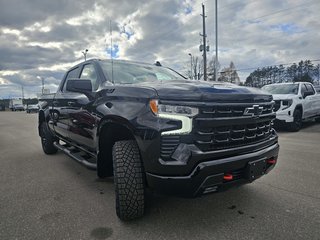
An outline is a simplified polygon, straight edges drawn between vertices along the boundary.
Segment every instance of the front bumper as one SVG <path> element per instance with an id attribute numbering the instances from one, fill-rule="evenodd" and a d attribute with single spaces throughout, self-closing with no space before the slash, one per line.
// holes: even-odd
<path id="1" fill-rule="evenodd" d="M 267 174 L 270 170 L 274 168 L 275 164 L 266 163 L 271 159 L 277 161 L 279 148 L 278 142 L 272 145 L 258 151 L 235 156 L 202 162 L 197 165 L 189 175 L 181 176 L 162 176 L 146 172 L 146 177 L 148 185 L 152 188 L 163 193 L 183 196 L 188 197 L 194 197 L 211 192 L 215 192 L 239 184 L 251 182 L 264 174 Z M 257 171 L 253 167 L 247 168 L 250 164 L 257 161 L 264 166 L 263 172 L 253 177 L 248 175 L 252 171 Z M 226 174 L 234 176 L 232 180 L 227 180 L 223 178 L 227 175 Z"/>
<path id="2" fill-rule="evenodd" d="M 294 121 L 293 114 L 294 109 L 289 108 L 289 109 L 282 110 L 278 110 L 276 113 L 276 119 L 282 122 L 290 123 Z"/>

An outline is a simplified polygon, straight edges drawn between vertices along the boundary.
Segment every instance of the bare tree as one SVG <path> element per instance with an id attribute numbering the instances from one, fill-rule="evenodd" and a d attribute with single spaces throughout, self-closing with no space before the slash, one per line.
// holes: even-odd
<path id="1" fill-rule="evenodd" d="M 209 62 L 207 70 L 208 74 L 208 80 L 211 81 L 217 81 L 217 79 L 215 79 L 215 73 L 216 69 L 215 64 L 216 66 L 216 59 L 214 55 L 211 60 Z M 218 61 L 217 63 L 217 72 L 219 73 L 220 68 L 220 64 Z"/>

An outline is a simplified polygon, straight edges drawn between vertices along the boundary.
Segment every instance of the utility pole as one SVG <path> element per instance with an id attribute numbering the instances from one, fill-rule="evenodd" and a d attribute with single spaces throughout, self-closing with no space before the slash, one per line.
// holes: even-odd
<path id="1" fill-rule="evenodd" d="M 201 15 L 203 19 L 203 33 L 199 35 L 203 37 L 203 43 L 202 48 L 200 45 L 200 51 L 204 50 L 203 51 L 203 59 L 204 67 L 203 65 L 204 75 L 204 81 L 207 81 L 207 58 L 206 51 L 207 53 L 206 38 L 207 37 L 206 35 L 205 18 L 205 7 L 203 3 L 202 6 L 202 13 Z"/>
<path id="2" fill-rule="evenodd" d="M 217 4 L 217 0 L 215 0 L 215 40 L 216 38 L 215 45 L 215 53 L 216 51 L 215 58 L 215 81 L 218 81 L 218 21 Z"/>

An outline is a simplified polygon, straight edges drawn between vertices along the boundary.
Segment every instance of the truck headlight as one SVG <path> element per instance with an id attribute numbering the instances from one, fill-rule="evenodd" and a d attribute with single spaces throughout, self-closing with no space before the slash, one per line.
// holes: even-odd
<path id="1" fill-rule="evenodd" d="M 178 129 L 162 132 L 161 135 L 172 135 L 189 134 L 192 130 L 192 118 L 196 115 L 197 115 L 199 111 L 197 108 L 185 106 L 176 106 L 172 105 L 158 104 L 158 100 L 151 100 L 149 104 L 151 111 L 156 115 L 161 118 L 169 119 L 174 120 L 181 121 L 182 125 L 180 129 Z"/>
<path id="2" fill-rule="evenodd" d="M 158 107 L 158 112 L 159 114 L 163 113 L 166 114 L 181 115 L 185 116 L 192 117 L 198 114 L 198 110 L 199 109 L 185 106 L 176 106 L 159 104 Z"/>
<path id="3" fill-rule="evenodd" d="M 281 110 L 284 110 L 288 108 L 292 105 L 293 101 L 292 99 L 287 99 L 289 100 L 282 100 L 282 105 L 285 107 Z"/>

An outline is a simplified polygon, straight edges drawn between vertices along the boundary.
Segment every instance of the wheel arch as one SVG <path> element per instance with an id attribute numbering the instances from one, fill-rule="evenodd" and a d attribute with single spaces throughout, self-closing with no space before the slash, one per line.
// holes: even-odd
<path id="1" fill-rule="evenodd" d="M 38 133 L 40 137 L 41 135 L 40 128 L 41 124 L 45 121 L 45 114 L 43 110 L 40 110 L 38 114 Z"/>
<path id="2" fill-rule="evenodd" d="M 101 122 L 98 128 L 97 135 L 97 173 L 99 177 L 113 176 L 113 162 L 112 149 L 115 142 L 123 140 L 136 140 L 133 129 L 131 125 L 127 120 L 122 118 L 109 116 L 104 118 Z"/>
<path id="3" fill-rule="evenodd" d="M 299 110 L 301 111 L 302 118 L 304 116 L 303 112 L 303 108 L 302 104 L 298 104 L 295 108 L 294 111 Z M 292 114 L 294 114 L 293 112 Z"/>

